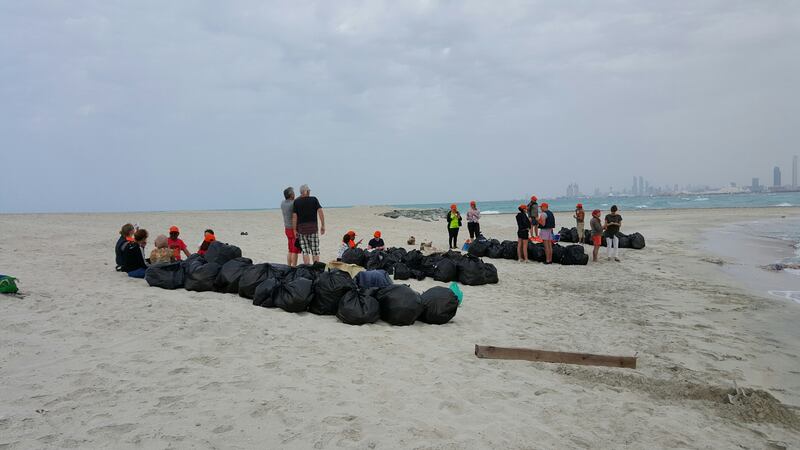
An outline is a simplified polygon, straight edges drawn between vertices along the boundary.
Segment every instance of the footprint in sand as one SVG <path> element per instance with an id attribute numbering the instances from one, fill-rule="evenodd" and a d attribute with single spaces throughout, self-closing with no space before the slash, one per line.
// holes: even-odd
<path id="1" fill-rule="evenodd" d="M 232 431 L 234 426 L 230 425 L 220 425 L 212 430 L 213 433 L 220 434 Z"/>

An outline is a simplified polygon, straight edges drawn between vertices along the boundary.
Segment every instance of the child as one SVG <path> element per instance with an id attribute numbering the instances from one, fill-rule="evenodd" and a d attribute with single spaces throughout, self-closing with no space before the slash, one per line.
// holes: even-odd
<path id="1" fill-rule="evenodd" d="M 116 271 L 121 271 L 124 260 L 123 255 L 123 251 L 127 243 L 134 241 L 133 235 L 135 230 L 133 224 L 127 223 L 122 226 L 119 232 L 120 236 L 117 241 L 115 246 L 116 266 Z"/>
<path id="2" fill-rule="evenodd" d="M 352 238 L 349 232 L 343 236 L 342 240 L 342 244 L 338 251 L 337 257 L 337 261 L 341 261 L 343 255 L 348 249 L 352 248 L 351 245 Z"/>
<path id="3" fill-rule="evenodd" d="M 198 249 L 198 254 L 203 255 L 206 253 L 210 244 L 215 241 L 215 236 L 214 231 L 210 229 L 206 229 L 204 233 L 204 239 L 200 246 L 199 251 Z"/>
<path id="4" fill-rule="evenodd" d="M 597 262 L 598 260 L 599 249 L 602 243 L 603 227 L 600 220 L 601 212 L 598 208 L 592 211 L 592 218 L 590 221 L 591 234 L 593 247 L 593 262 Z"/>
<path id="5" fill-rule="evenodd" d="M 368 250 L 384 250 L 385 246 L 384 242 L 381 238 L 381 231 L 374 231 L 374 238 L 368 242 Z"/>
<path id="6" fill-rule="evenodd" d="M 150 258 L 150 264 L 167 263 L 175 261 L 173 258 L 173 253 L 168 246 L 168 238 L 163 235 L 159 235 L 155 240 L 155 248 L 151 251 Z"/>
<path id="7" fill-rule="evenodd" d="M 178 226 L 171 226 L 169 230 L 169 237 L 167 243 L 168 247 L 172 250 L 173 254 L 173 261 L 182 261 L 181 250 L 188 258 L 191 254 L 188 252 L 186 244 L 178 237 L 180 233 Z"/>
<path id="8" fill-rule="evenodd" d="M 583 244 L 585 240 L 584 236 L 585 230 L 584 222 L 585 214 L 582 203 L 578 203 L 576 206 L 575 213 L 573 217 L 576 219 L 576 226 L 578 233 L 578 243 Z"/>
<path id="9" fill-rule="evenodd" d="M 359 240 L 356 242 L 355 240 L 356 236 L 356 232 L 352 230 L 351 230 L 346 233 L 350 236 L 349 247 L 350 248 L 355 248 L 361 244 L 363 240 Z"/>

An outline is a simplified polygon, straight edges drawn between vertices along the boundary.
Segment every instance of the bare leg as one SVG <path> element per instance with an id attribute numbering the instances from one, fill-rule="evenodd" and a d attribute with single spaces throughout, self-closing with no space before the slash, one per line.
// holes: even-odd
<path id="1" fill-rule="evenodd" d="M 304 253 L 302 256 L 303 258 L 303 262 L 305 265 L 309 265 L 310 263 L 310 255 Z"/>
<path id="2" fill-rule="evenodd" d="M 593 262 L 597 262 L 598 261 L 598 257 L 600 246 L 596 244 L 594 245 L 593 254 Z"/>
<path id="3" fill-rule="evenodd" d="M 527 239 L 523 240 L 521 238 L 520 243 L 522 247 L 523 258 L 526 263 L 528 260 L 528 247 L 527 243 L 528 243 Z"/>
<path id="4" fill-rule="evenodd" d="M 544 246 L 546 257 L 546 262 L 548 263 L 552 263 L 552 241 L 548 240 L 544 240 Z"/>
<path id="5" fill-rule="evenodd" d="M 522 245 L 522 239 L 518 239 L 518 248 L 517 246 L 518 261 L 523 261 Z"/>

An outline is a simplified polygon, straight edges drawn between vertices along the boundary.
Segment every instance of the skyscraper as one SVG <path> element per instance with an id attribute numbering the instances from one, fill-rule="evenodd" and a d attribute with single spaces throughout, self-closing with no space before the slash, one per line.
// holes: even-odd
<path id="1" fill-rule="evenodd" d="M 781 172 L 779 167 L 775 165 L 773 172 L 773 186 L 776 187 L 780 187 L 781 185 Z"/>
<path id="2" fill-rule="evenodd" d="M 642 176 L 639 176 L 638 187 L 638 191 L 639 195 L 645 195 L 644 182 L 644 180 Z"/>
<path id="3" fill-rule="evenodd" d="M 759 178 L 754 178 L 756 177 L 752 178 L 751 191 L 754 192 L 758 192 L 760 189 L 759 182 Z"/>
<path id="4" fill-rule="evenodd" d="M 631 190 L 632 195 L 638 195 L 638 191 L 637 178 L 635 175 L 633 178 L 632 192 Z"/>
<path id="5" fill-rule="evenodd" d="M 798 168 L 798 156 L 794 154 L 793 158 L 792 167 L 792 187 L 795 188 L 799 185 L 797 184 Z"/>

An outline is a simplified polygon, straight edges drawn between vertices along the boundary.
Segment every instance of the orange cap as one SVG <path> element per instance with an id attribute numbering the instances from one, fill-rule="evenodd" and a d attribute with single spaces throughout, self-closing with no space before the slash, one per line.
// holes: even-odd
<path id="1" fill-rule="evenodd" d="M 600 216 L 601 212 L 599 209 L 596 209 L 592 211 L 592 215 L 598 217 Z"/>
<path id="2" fill-rule="evenodd" d="M 381 236 L 381 232 L 379 231 L 375 231 L 374 233 L 374 237 L 376 238 L 380 238 Z"/>
<path id="3" fill-rule="evenodd" d="M 535 196 L 531 196 L 531 201 L 535 201 L 534 202 L 538 200 L 538 198 L 534 195 Z"/>
<path id="4" fill-rule="evenodd" d="M 176 226 L 172 226 L 169 228 L 169 232 L 172 233 L 174 232 L 179 233 L 179 228 Z"/>
<path id="5" fill-rule="evenodd" d="M 520 204 L 518 208 L 522 210 L 527 210 L 527 205 L 524 204 Z"/>
<path id="6" fill-rule="evenodd" d="M 547 209 L 545 208 L 549 208 L 549 204 L 546 202 L 545 202 L 541 204 L 541 207 Z"/>
<path id="7" fill-rule="evenodd" d="M 576 206 L 576 208 L 580 209 L 584 208 L 583 207 L 582 203 L 578 203 Z"/>
<path id="8" fill-rule="evenodd" d="M 208 242 L 212 242 L 215 241 L 215 235 L 210 233 L 206 235 L 205 234 L 204 241 Z"/>
<path id="9" fill-rule="evenodd" d="M 356 236 L 356 232 L 352 230 L 351 230 L 346 233 L 352 237 L 355 237 Z"/>
<path id="10" fill-rule="evenodd" d="M 471 207 L 472 206 L 476 206 L 476 200 L 475 202 L 474 200 L 470 202 Z"/>
<path id="11" fill-rule="evenodd" d="M 454 211 L 457 210 L 457 205 L 455 204 L 451 204 L 450 207 L 450 209 Z"/>

